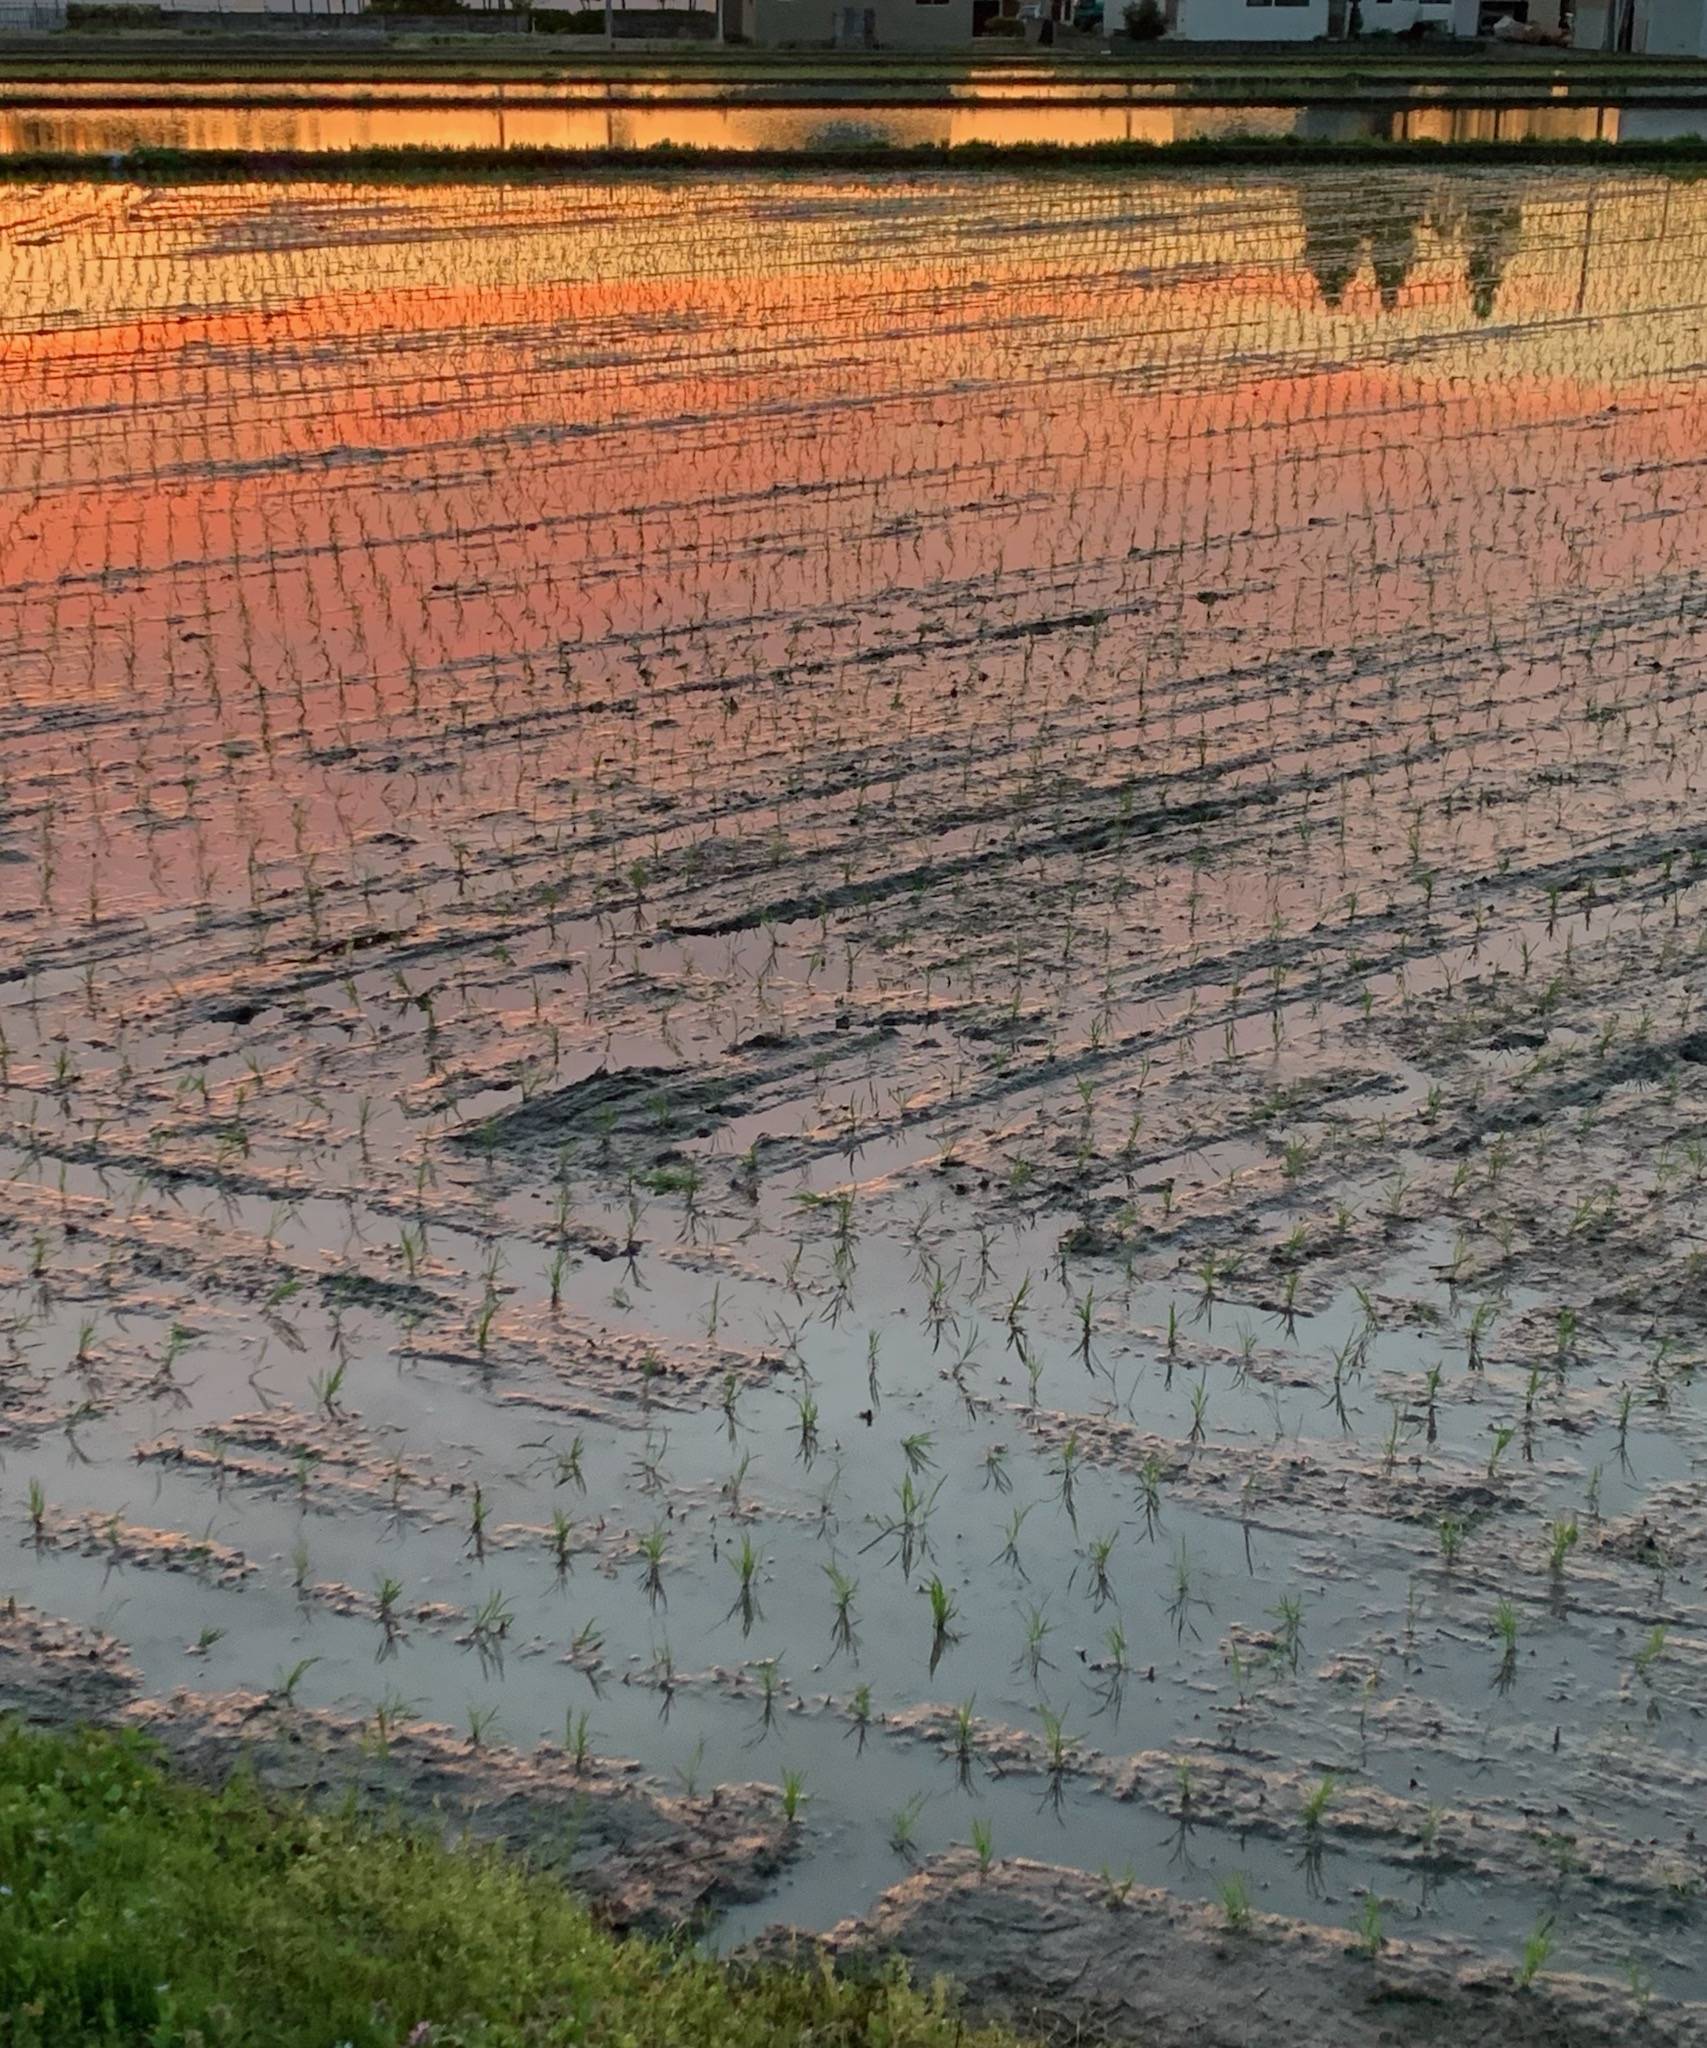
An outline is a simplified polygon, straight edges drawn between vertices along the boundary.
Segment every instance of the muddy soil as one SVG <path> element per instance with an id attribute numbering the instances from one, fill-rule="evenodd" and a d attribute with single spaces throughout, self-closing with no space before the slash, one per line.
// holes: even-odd
<path id="1" fill-rule="evenodd" d="M 543 1746 L 526 1756 L 390 1710 L 365 1723 L 297 1705 L 283 1690 L 211 1695 L 180 1691 L 163 1700 L 146 1698 L 119 1645 L 12 1605 L 0 1618 L 0 1705 L 33 1725 L 62 1726 L 73 1720 L 139 1731 L 184 1775 L 216 1787 L 240 1773 L 280 1798 L 339 1808 L 352 1801 L 379 1820 L 443 1830 L 447 1837 L 499 1844 L 540 1868 L 560 1873 L 617 1929 L 662 1933 L 696 1928 L 731 1903 L 762 1898 L 797 1839 L 773 1787 L 723 1784 L 699 1796 L 674 1796 L 645 1779 L 638 1764 Z"/>
<path id="2" fill-rule="evenodd" d="M 1579 1976 L 1534 1974 L 1522 1984 L 1455 1944 L 1365 1940 L 1260 1914 L 1236 1914 L 1182 1903 L 1161 1890 L 1112 1886 L 1076 1872 L 1024 1861 L 980 1865 L 963 1853 L 944 1858 L 886 1893 L 869 1915 L 842 1924 L 814 1942 L 779 1935 L 761 1946 L 765 1954 L 827 1954 L 844 1970 L 879 1965 L 898 1952 L 922 1978 L 947 1977 L 982 2011 L 1000 2013 L 1049 2041 L 1154 2044 L 1154 2048 L 1245 2048 L 1293 2042 L 1345 2048 L 1458 2041 L 1479 2048 L 1678 2048 L 1701 2038 L 1707 2006 L 1663 2008 Z"/>

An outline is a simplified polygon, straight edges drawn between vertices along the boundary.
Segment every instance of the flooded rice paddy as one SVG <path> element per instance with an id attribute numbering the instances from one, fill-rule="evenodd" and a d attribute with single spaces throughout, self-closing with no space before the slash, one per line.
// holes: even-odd
<path id="1" fill-rule="evenodd" d="M 1280 178 L 644 178 L 563 188 L 7 188 L 0 578 L 0 1398 L 8 1688 L 42 1714 L 105 1703 L 202 1750 L 265 1728 L 407 1767 L 415 1797 L 469 1774 L 557 1827 L 615 1786 L 647 1817 L 621 1852 L 629 1918 L 727 1903 L 718 1938 L 834 1922 L 949 1845 L 1045 1861 L 1385 1937 L 1427 1935 L 1700 1996 L 1707 1533 L 1702 1414 L 1707 1027 L 1702 1011 L 1707 193 L 1634 174 L 1316 172 Z"/>

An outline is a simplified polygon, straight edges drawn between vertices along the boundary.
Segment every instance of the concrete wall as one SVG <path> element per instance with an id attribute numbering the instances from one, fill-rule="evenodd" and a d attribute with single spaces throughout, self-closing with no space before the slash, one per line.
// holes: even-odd
<path id="1" fill-rule="evenodd" d="M 973 0 L 854 0 L 857 14 L 872 13 L 875 47 L 894 49 L 965 48 L 973 42 Z M 836 38 L 838 23 L 849 0 L 745 0 L 746 34 L 753 43 L 769 46 L 793 44 L 826 47 Z"/>
<path id="2" fill-rule="evenodd" d="M 1707 53 L 1707 11 L 1698 0 L 1646 0 L 1638 9 L 1638 17 L 1645 17 L 1645 40 L 1642 45 L 1649 55 L 1676 55 L 1699 56 Z"/>
<path id="3" fill-rule="evenodd" d="M 1419 22 L 1436 24 L 1441 33 L 1474 34 L 1479 0 L 1415 0 L 1362 0 L 1362 18 L 1364 31 L 1400 32 Z"/>
<path id="4" fill-rule="evenodd" d="M 1305 0 L 1305 4 L 1251 5 L 1248 0 L 1178 0 L 1178 13 L 1169 39 L 1216 41 L 1307 41 L 1326 35 L 1328 28 L 1328 0 Z"/>
<path id="5" fill-rule="evenodd" d="M 1361 0 L 1363 31 L 1400 33 L 1419 23 L 1433 25 L 1438 32 L 1460 38 L 1474 38 L 1479 34 L 1484 0 Z M 1508 0 L 1503 10 L 1520 16 L 1529 23 L 1554 33 L 1560 28 L 1562 0 Z"/>
<path id="6" fill-rule="evenodd" d="M 1707 56 L 1707 7 L 1702 0 L 1634 0 L 1630 49 L 1652 55 Z M 1617 46 L 1618 24 L 1623 18 L 1625 0 L 1578 0 L 1572 36 L 1577 47 L 1594 50 Z M 1614 19 L 1613 36 L 1608 40 L 1609 5 Z"/>
<path id="7" fill-rule="evenodd" d="M 361 16 L 365 10 L 365 0 L 147 0 L 137 11 L 145 20 L 157 15 L 168 15 L 187 26 L 202 28 L 265 26 L 268 20 L 282 17 L 340 19 Z M 441 33 L 461 25 L 456 17 L 436 16 L 419 18 Z M 470 6 L 484 10 L 489 0 L 467 0 Z M 124 0 L 103 0 L 103 4 L 124 4 Z M 497 28 L 496 21 L 476 25 Z M 393 25 L 401 18 L 389 17 Z M 499 0 L 491 0 L 495 9 Z M 377 25 L 382 17 L 373 17 Z"/>

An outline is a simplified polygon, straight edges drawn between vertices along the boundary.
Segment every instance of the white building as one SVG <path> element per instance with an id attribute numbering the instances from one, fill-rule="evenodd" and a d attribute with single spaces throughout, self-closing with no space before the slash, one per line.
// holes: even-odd
<path id="1" fill-rule="evenodd" d="M 1401 32 L 1420 25 L 1434 28 L 1439 33 L 1470 37 L 1477 33 L 1481 0 L 1361 0 L 1362 26 L 1365 32 Z"/>
<path id="2" fill-rule="evenodd" d="M 973 0 L 754 0 L 752 0 L 738 0 L 741 30 L 749 42 L 763 46 L 790 45 L 922 49 L 969 46 L 973 38 Z"/>
<path id="3" fill-rule="evenodd" d="M 1170 38 L 1189 41 L 1299 41 L 1345 36 L 1350 32 L 1353 0 L 1162 0 Z M 1475 38 L 1496 13 L 1510 13 L 1554 31 L 1558 26 L 1561 0 L 1356 0 L 1362 33 L 1401 33 L 1419 26 L 1435 28 L 1441 35 Z"/>
<path id="4" fill-rule="evenodd" d="M 1169 39 L 1216 41 L 1311 41 L 1329 34 L 1329 0 L 1163 0 Z"/>

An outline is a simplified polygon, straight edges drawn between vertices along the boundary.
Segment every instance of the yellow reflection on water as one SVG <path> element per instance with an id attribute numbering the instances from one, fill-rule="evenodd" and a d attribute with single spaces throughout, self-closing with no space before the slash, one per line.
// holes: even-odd
<path id="1" fill-rule="evenodd" d="M 118 154 L 141 148 L 236 152 L 329 152 L 375 148 L 641 150 L 671 146 L 725 151 L 808 150 L 865 143 L 907 146 L 1163 144 L 1228 136 L 1378 138 L 1440 142 L 1615 141 L 1622 131 L 1620 109 L 1595 106 L 1357 108 L 1170 106 L 1125 104 L 1035 105 L 976 100 L 921 107 L 856 104 L 802 107 L 511 101 L 494 98 L 438 106 L 307 104 L 292 107 L 203 104 L 29 107 L 0 110 L 0 154 L 48 152 Z M 1707 116 L 1678 111 L 1655 133 L 1694 133 L 1707 126 Z"/>

